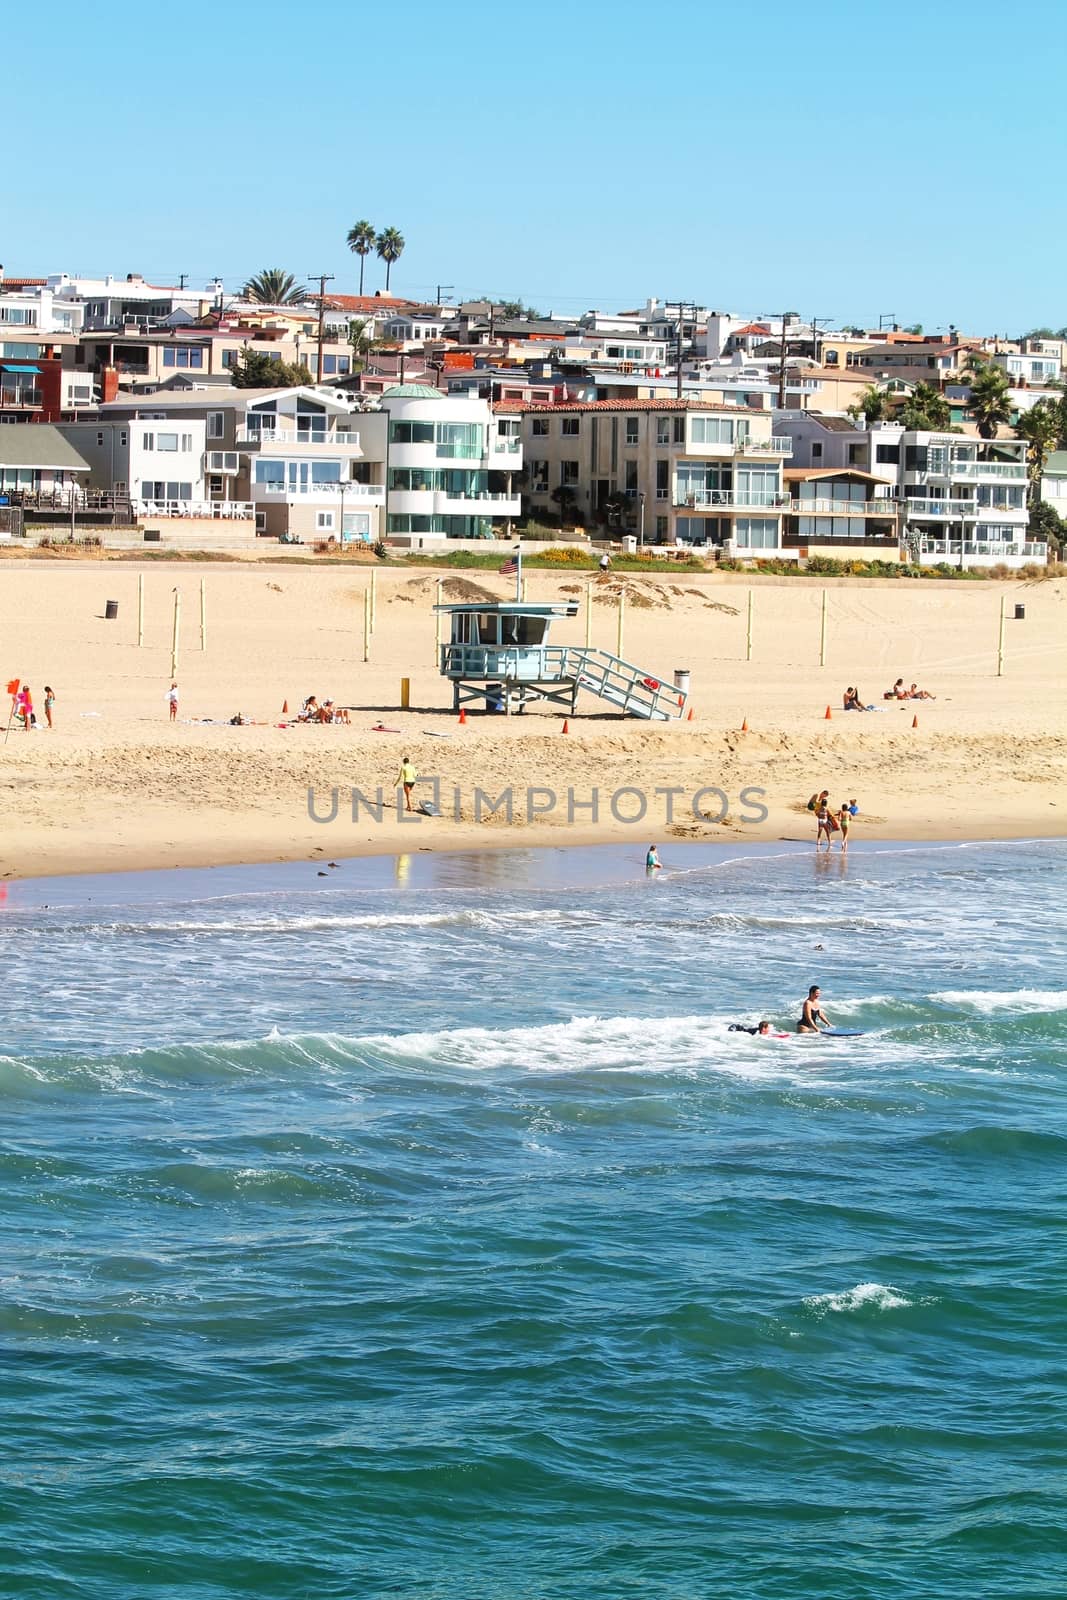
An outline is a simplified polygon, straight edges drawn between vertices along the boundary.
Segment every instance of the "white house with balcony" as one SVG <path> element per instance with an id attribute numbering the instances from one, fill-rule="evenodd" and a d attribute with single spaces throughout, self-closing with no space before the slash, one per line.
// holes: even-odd
<path id="1" fill-rule="evenodd" d="M 128 502 L 136 516 L 211 516 L 205 480 L 206 429 L 204 420 L 196 417 L 131 417 L 117 420 L 101 417 L 94 421 L 58 424 L 60 431 L 90 466 L 88 490 L 97 497 L 112 496 L 117 505 Z M 227 509 L 227 517 L 249 514 Z"/>
<path id="2" fill-rule="evenodd" d="M 944 563 L 961 567 L 1003 565 L 1014 567 L 1047 560 L 1047 543 L 1028 538 L 1027 475 L 1027 441 L 1005 440 L 986 441 L 961 435 L 905 431 L 901 433 L 900 492 L 903 499 L 903 541 L 911 558 L 926 566 Z"/>
<path id="3" fill-rule="evenodd" d="M 381 396 L 381 416 L 387 452 L 387 530 L 391 539 L 418 547 L 445 539 L 480 539 L 509 536 L 511 523 L 520 516 L 521 500 L 516 484 L 523 460 L 520 418 L 512 414 L 498 416 L 486 400 L 455 398 L 421 384 L 399 384 L 386 389 Z M 373 421 L 373 412 L 360 420 L 365 426 Z"/>
<path id="4" fill-rule="evenodd" d="M 359 410 L 353 397 L 326 389 L 306 387 L 258 394 L 246 406 L 233 436 L 241 489 L 246 488 L 255 512 L 257 532 L 289 541 L 325 540 L 374 542 L 382 536 L 386 496 L 384 432 L 375 414 Z"/>

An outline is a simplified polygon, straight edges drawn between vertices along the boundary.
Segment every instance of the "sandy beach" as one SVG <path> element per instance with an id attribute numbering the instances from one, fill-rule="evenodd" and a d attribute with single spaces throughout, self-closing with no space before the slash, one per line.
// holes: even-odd
<path id="1" fill-rule="evenodd" d="M 4 747 L 5 831 L 0 869 L 5 877 L 490 846 L 640 839 L 669 851 L 670 839 L 813 838 L 806 797 L 826 786 L 835 802 L 857 797 L 861 810 L 849 847 L 861 850 L 864 838 L 965 839 L 1062 835 L 1064 827 L 1067 725 L 1065 580 L 1024 583 L 750 578 L 747 574 L 606 575 L 528 572 L 529 599 L 579 601 L 579 615 L 555 626 L 552 642 L 585 643 L 585 588 L 593 583 L 592 644 L 616 650 L 619 592 L 625 592 L 623 656 L 666 681 L 678 667 L 690 671 L 693 720 L 657 725 L 624 718 L 586 694 L 566 734 L 559 709 L 535 708 L 520 717 L 473 715 L 460 726 L 436 664 L 433 569 L 379 567 L 369 662 L 363 663 L 364 596 L 372 569 L 360 565 L 18 562 L 0 563 L 6 607 L 2 676 L 30 684 L 40 731 L 12 730 Z M 397 817 L 392 787 L 402 755 L 412 756 L 428 798 L 437 775 L 442 816 L 410 822 Z M 512 597 L 513 581 L 480 572 L 443 575 L 446 599 Z M 309 692 L 351 707 L 351 726 L 287 726 Z M 179 721 L 167 722 L 174 588 L 182 593 Z M 898 705 L 881 697 L 898 676 L 932 691 L 937 699 Z M 855 683 L 874 713 L 844 714 L 841 691 Z M 1009 598 L 1003 677 L 996 676 L 1001 594 Z M 145 577 L 145 643 L 137 645 L 137 573 Z M 828 593 L 827 666 L 819 668 L 822 591 Z M 379 785 L 387 802 L 382 813 L 350 803 L 353 787 L 373 802 Z M 44 729 L 44 684 L 56 690 L 55 731 Z M 753 659 L 746 661 L 748 589 L 754 590 Z M 200 579 L 206 584 L 207 649 L 200 649 Z M 411 710 L 400 711 L 400 678 L 411 678 Z M 105 619 L 105 601 L 118 601 L 118 619 Z M 254 725 L 229 726 L 238 711 Z"/>

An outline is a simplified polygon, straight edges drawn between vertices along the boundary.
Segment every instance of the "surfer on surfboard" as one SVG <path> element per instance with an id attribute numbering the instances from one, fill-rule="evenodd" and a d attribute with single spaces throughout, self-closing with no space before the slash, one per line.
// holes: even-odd
<path id="1" fill-rule="evenodd" d="M 830 1028 L 830 1022 L 820 1005 L 820 989 L 818 985 L 811 985 L 807 998 L 803 1003 L 802 1014 L 797 1024 L 797 1034 L 812 1034 L 821 1032 L 823 1028 Z"/>

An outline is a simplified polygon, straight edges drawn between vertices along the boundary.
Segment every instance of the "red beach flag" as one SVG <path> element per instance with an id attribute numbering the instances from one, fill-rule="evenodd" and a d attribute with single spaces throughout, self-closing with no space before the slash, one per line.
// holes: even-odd
<path id="1" fill-rule="evenodd" d="M 7 694 L 13 697 L 17 695 L 20 685 L 20 680 L 16 678 L 9 681 L 7 685 Z"/>

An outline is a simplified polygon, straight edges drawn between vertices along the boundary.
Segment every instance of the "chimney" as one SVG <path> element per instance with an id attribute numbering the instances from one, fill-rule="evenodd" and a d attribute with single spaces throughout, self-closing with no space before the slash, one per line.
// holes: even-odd
<path id="1" fill-rule="evenodd" d="M 117 369 L 113 366 L 103 366 L 100 370 L 100 395 L 102 405 L 117 399 L 119 386 Z"/>
<path id="2" fill-rule="evenodd" d="M 40 360 L 41 421 L 48 423 L 59 422 L 62 414 L 62 358 L 59 350 L 48 350 Z"/>

